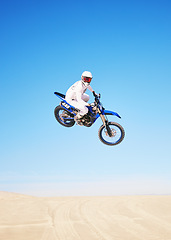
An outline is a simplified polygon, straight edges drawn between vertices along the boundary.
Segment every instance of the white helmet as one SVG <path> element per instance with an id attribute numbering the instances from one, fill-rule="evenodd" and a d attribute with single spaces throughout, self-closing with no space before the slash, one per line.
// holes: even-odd
<path id="1" fill-rule="evenodd" d="M 84 71 L 81 76 L 82 81 L 89 83 L 90 83 L 93 77 L 92 78 L 92 73 L 88 71 Z"/>

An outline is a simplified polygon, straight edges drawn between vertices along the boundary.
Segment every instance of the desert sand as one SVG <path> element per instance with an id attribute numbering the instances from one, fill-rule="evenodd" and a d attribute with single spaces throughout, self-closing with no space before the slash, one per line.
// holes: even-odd
<path id="1" fill-rule="evenodd" d="M 171 240 L 171 196 L 133 196 L 91 197 L 35 197 L 12 193 L 4 192 L 0 192 L 0 239 L 3 240 Z"/>

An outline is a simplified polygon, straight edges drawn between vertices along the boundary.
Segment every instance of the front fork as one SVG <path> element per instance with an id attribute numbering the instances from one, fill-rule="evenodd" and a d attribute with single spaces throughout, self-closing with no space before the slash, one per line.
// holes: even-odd
<path id="1" fill-rule="evenodd" d="M 110 138 L 111 136 L 112 138 L 112 132 L 110 128 L 108 123 L 109 123 L 107 118 L 105 114 L 104 116 L 101 111 L 98 109 L 99 114 L 102 120 L 103 124 L 105 127 Z"/>

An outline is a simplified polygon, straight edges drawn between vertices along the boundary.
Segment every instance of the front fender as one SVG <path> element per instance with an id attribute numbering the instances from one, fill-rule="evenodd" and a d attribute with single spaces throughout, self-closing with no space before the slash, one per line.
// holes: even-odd
<path id="1" fill-rule="evenodd" d="M 113 115 L 119 117 L 117 118 L 121 118 L 121 116 L 117 113 L 112 111 L 106 110 L 104 110 L 104 114 L 107 115 Z"/>

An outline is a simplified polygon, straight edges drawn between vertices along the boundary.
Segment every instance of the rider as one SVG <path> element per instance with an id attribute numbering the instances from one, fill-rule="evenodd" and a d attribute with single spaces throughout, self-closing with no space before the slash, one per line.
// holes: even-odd
<path id="1" fill-rule="evenodd" d="M 84 115 L 88 113 L 88 108 L 85 106 L 89 106 L 88 102 L 90 98 L 85 92 L 88 88 L 95 96 L 96 94 L 90 85 L 90 83 L 93 77 L 92 76 L 91 72 L 87 71 L 84 71 L 81 76 L 81 80 L 80 80 L 76 82 L 67 90 L 65 98 L 67 102 L 76 108 L 80 110 L 76 117 L 76 121 L 77 120 L 81 119 Z"/>

